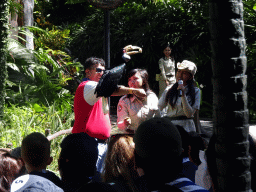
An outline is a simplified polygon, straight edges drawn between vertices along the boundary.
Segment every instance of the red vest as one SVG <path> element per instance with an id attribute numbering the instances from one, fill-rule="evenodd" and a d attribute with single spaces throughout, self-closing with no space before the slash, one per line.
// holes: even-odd
<path id="1" fill-rule="evenodd" d="M 84 87 L 88 81 L 84 81 L 77 88 L 74 100 L 74 104 L 75 122 L 73 128 L 72 133 L 77 133 L 84 132 L 88 134 L 89 136 L 100 139 L 104 140 L 108 138 L 110 136 L 111 126 L 110 121 L 109 114 L 104 115 L 106 114 L 103 113 L 102 104 L 102 98 L 101 98 L 92 106 L 88 104 L 85 100 L 83 95 L 84 89 Z"/>

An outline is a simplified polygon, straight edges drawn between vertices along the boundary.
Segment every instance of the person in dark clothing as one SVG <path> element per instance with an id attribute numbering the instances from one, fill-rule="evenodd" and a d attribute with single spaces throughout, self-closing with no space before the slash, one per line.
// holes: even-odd
<path id="1" fill-rule="evenodd" d="M 170 119 L 166 118 L 152 118 L 140 124 L 134 136 L 135 150 L 135 165 L 144 171 L 142 178 L 144 181 L 147 191 L 165 191 L 169 186 L 173 187 L 177 190 L 194 192 L 195 191 L 206 192 L 207 190 L 197 185 L 189 179 L 185 177 L 182 173 L 182 153 L 183 149 L 181 136 L 176 126 L 172 123 Z"/>
<path id="2" fill-rule="evenodd" d="M 61 144 L 61 151 L 58 162 L 60 175 L 62 179 L 63 183 L 63 190 L 66 192 L 71 192 L 78 190 L 82 186 L 87 183 L 91 182 L 96 173 L 96 164 L 98 157 L 98 143 L 95 138 L 91 137 L 85 133 L 77 133 L 75 134 L 71 134 L 64 138 Z"/>

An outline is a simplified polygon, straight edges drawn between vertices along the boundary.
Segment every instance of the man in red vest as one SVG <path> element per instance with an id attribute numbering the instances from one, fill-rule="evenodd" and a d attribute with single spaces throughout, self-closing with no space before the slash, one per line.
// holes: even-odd
<path id="1" fill-rule="evenodd" d="M 109 116 L 108 103 L 107 98 L 97 95 L 98 82 L 101 80 L 105 70 L 105 64 L 104 60 L 96 57 L 92 57 L 87 59 L 85 63 L 83 64 L 84 66 L 86 78 L 84 78 L 82 83 L 77 88 L 74 101 L 75 122 L 71 133 L 80 133 L 82 132 L 87 134 L 91 137 L 95 138 L 98 142 L 99 158 L 97 164 L 97 168 L 98 172 L 101 172 L 102 165 L 105 153 L 107 149 L 107 145 L 106 141 L 110 136 L 111 129 L 111 125 Z M 140 97 L 144 97 L 147 95 L 143 89 L 138 89 L 121 86 L 118 86 L 111 95 L 116 96 L 127 94 L 134 94 Z M 105 84 L 104 89 L 107 89 Z M 111 87 L 111 85 L 108 86 Z"/>

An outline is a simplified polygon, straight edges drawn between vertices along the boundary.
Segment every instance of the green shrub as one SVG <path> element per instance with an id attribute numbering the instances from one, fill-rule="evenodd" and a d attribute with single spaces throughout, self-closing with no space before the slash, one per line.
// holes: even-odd
<path id="1" fill-rule="evenodd" d="M 39 132 L 45 134 L 45 129 L 50 129 L 52 135 L 53 134 L 61 130 L 69 129 L 74 118 L 74 114 L 63 107 L 62 110 L 57 110 L 58 106 L 55 103 L 51 106 L 46 107 L 38 104 L 24 106 L 20 107 L 15 105 L 12 105 L 6 108 L 4 115 L 4 119 L 0 125 L 1 134 L 0 139 L 0 148 L 4 148 L 9 147 L 11 142 L 11 148 L 15 148 L 21 146 L 22 139 L 27 135 L 33 132 Z M 65 135 L 63 135 L 51 141 L 51 155 L 54 160 L 52 164 L 47 168 L 49 169 L 57 173 L 58 173 L 58 164 L 57 162 L 60 151 L 60 144 Z"/>

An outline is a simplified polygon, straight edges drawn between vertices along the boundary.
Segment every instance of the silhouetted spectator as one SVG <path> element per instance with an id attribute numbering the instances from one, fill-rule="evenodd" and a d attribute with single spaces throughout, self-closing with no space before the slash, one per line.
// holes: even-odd
<path id="1" fill-rule="evenodd" d="M 166 188 L 170 187 L 170 190 L 179 191 L 207 191 L 207 190 L 197 185 L 189 179 L 185 177 L 181 174 L 182 170 L 182 142 L 181 137 L 178 130 L 174 124 L 167 118 L 153 118 L 142 123 L 138 128 L 136 132 L 134 137 L 135 147 L 135 160 L 136 166 L 142 169 L 145 173 L 141 181 L 142 183 L 143 179 L 146 184 L 146 188 L 150 191 L 166 191 Z"/>
<path id="2" fill-rule="evenodd" d="M 46 170 L 47 166 L 51 164 L 53 159 L 50 155 L 50 141 L 41 133 L 35 132 L 28 135 L 22 140 L 21 151 L 21 156 L 25 164 L 28 173 L 32 175 L 37 175 L 48 179 L 53 182 L 56 186 L 62 187 L 61 181 L 59 177 L 52 172 L 48 170 Z"/>
<path id="3" fill-rule="evenodd" d="M 61 151 L 58 162 L 59 164 L 59 170 L 63 183 L 63 188 L 65 192 L 71 191 L 75 191 L 80 188 L 85 184 L 91 181 L 94 176 L 96 172 L 96 164 L 98 157 L 98 142 L 93 138 L 89 136 L 85 133 L 79 133 L 75 134 L 71 134 L 64 138 L 61 144 Z"/>

